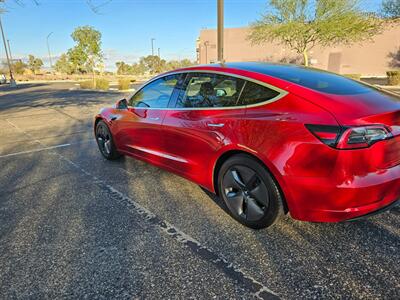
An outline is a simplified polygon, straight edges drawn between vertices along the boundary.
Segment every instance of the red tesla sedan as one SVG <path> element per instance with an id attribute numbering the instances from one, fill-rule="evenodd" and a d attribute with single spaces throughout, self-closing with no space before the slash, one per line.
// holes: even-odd
<path id="1" fill-rule="evenodd" d="M 141 159 L 180 175 L 219 195 L 224 201 L 232 217 L 243 224 L 252 228 L 261 228 L 269 226 L 283 213 L 289 213 L 294 219 L 319 222 L 333 222 L 352 219 L 382 211 L 396 204 L 400 196 L 400 97 L 344 77 L 324 71 L 292 65 L 257 63 L 227 63 L 186 68 L 159 75 L 142 86 L 131 98 L 118 101 L 114 107 L 104 108 L 95 118 L 95 133 L 99 148 L 103 156 L 108 159 L 115 159 L 124 154 Z"/>

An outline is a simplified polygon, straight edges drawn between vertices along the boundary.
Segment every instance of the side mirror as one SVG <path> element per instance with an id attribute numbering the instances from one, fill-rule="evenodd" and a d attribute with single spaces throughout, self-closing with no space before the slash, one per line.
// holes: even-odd
<path id="1" fill-rule="evenodd" d="M 128 107 L 128 103 L 126 99 L 124 99 L 126 98 L 122 99 L 118 101 L 117 100 L 116 107 L 118 109 L 127 109 Z"/>

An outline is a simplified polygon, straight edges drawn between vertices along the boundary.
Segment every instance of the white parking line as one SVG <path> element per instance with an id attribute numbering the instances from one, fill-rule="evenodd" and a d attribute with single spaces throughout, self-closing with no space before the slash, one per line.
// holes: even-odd
<path id="1" fill-rule="evenodd" d="M 67 144 L 63 144 L 47 147 L 36 149 L 32 150 L 24 151 L 13 153 L 2 155 L 0 155 L 0 158 L 10 157 L 19 155 L 26 154 L 43 151 L 46 150 L 54 149 L 59 148 L 70 146 L 72 145 L 68 143 Z"/>

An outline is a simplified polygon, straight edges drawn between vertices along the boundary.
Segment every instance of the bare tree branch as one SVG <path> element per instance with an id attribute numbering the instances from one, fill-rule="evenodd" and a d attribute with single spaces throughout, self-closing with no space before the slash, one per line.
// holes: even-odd
<path id="1" fill-rule="evenodd" d="M 110 3 L 113 0 L 109 0 L 103 1 L 100 3 L 96 5 L 93 2 L 93 0 L 86 0 L 87 5 L 88 5 L 93 12 L 97 14 L 101 14 L 99 9 Z"/>
<path id="2" fill-rule="evenodd" d="M 113 1 L 111 0 L 104 0 L 98 4 L 95 4 L 93 0 L 84 0 L 89 7 L 94 13 L 99 14 L 100 14 L 100 9 L 111 2 Z M 24 7 L 26 3 L 27 0 L 0 0 L 0 3 L 4 3 L 4 5 L 12 1 L 13 2 L 19 6 Z M 40 0 L 29 0 L 31 1 L 36 5 L 40 5 Z"/>

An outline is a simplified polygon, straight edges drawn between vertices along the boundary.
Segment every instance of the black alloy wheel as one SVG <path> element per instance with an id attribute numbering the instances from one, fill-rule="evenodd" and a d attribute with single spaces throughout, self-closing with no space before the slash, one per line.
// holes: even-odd
<path id="1" fill-rule="evenodd" d="M 106 159 L 113 160 L 118 158 L 121 156 L 118 152 L 114 144 L 113 140 L 112 135 L 107 125 L 104 121 L 103 122 L 102 120 L 97 123 L 96 128 L 96 139 L 99 149 L 101 153 Z"/>
<path id="2" fill-rule="evenodd" d="M 282 198 L 278 187 L 274 180 L 264 166 L 259 162 L 248 155 L 240 154 L 229 158 L 222 166 L 220 170 L 218 179 L 219 193 L 222 197 L 231 215 L 239 222 L 249 227 L 257 229 L 267 227 L 273 224 L 283 212 Z"/>

